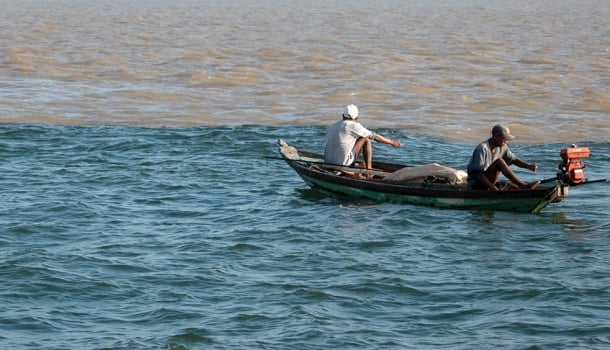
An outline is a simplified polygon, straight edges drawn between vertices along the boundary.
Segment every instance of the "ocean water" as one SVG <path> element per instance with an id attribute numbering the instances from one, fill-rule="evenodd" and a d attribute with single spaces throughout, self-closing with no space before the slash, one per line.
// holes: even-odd
<path id="1" fill-rule="evenodd" d="M 607 183 L 575 187 L 565 201 L 549 206 L 540 215 L 439 209 L 332 196 L 308 188 L 284 162 L 274 159 L 278 137 L 302 147 L 319 150 L 326 129 L 315 127 L 213 127 L 173 128 L 9 125 L 0 127 L 0 155 L 5 166 L 0 178 L 0 276 L 3 282 L 0 292 L 0 344 L 5 348 L 34 349 L 154 349 L 255 348 L 266 349 L 307 348 L 433 349 L 509 348 L 600 349 L 610 346 L 609 310 L 610 256 L 608 202 L 610 195 Z M 376 158 L 421 164 L 432 156 L 441 163 L 457 166 L 466 162 L 472 146 L 413 136 L 393 129 L 381 132 L 403 139 L 404 148 L 376 147 Z M 514 145 L 515 152 L 540 164 L 539 174 L 521 173 L 522 177 L 553 177 L 560 145 Z M 610 144 L 591 144 L 593 153 L 588 163 L 589 177 L 607 174 Z"/>
<path id="2" fill-rule="evenodd" d="M 0 158 L 3 162 L 0 185 L 0 347 L 10 349 L 486 349 L 610 349 L 610 220 L 608 183 L 598 183 L 572 188 L 568 198 L 535 215 L 483 211 L 445 210 L 333 196 L 308 188 L 288 166 L 275 158 L 278 138 L 310 151 L 322 151 L 326 127 L 338 119 L 344 104 L 357 103 L 364 125 L 403 142 L 401 149 L 375 145 L 375 159 L 414 165 L 436 162 L 463 169 L 473 149 L 497 122 L 507 124 L 518 138 L 510 145 L 517 154 L 540 165 L 539 172 L 517 171 L 526 180 L 554 177 L 559 161 L 559 150 L 573 143 L 591 148 L 586 170 L 591 181 L 607 177 L 610 170 L 610 77 L 610 7 L 605 0 L 324 1 L 110 0 L 0 0 Z"/>

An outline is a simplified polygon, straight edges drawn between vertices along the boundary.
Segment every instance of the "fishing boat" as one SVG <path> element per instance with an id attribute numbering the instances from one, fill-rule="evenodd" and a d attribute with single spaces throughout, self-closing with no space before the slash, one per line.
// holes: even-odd
<path id="1" fill-rule="evenodd" d="M 589 148 L 574 146 L 560 151 L 563 162 L 560 166 L 556 177 L 544 180 L 535 189 L 526 189 L 495 191 L 469 189 L 466 180 L 466 174 L 462 171 L 434 163 L 416 167 L 382 162 L 373 162 L 371 170 L 324 163 L 323 155 L 311 152 L 299 150 L 280 139 L 278 143 L 280 156 L 310 187 L 330 192 L 372 199 L 378 201 L 386 201 L 455 209 L 471 209 L 533 213 L 538 213 L 549 204 L 560 202 L 568 196 L 570 186 L 585 183 L 583 158 L 589 157 Z"/>

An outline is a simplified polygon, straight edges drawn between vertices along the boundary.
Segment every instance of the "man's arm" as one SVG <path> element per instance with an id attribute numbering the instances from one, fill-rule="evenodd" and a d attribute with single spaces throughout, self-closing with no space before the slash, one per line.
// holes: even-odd
<path id="1" fill-rule="evenodd" d="M 395 140 L 387 138 L 379 134 L 376 134 L 374 139 L 378 142 L 391 145 L 396 148 L 401 147 L 401 141 L 397 139 Z"/>
<path id="2" fill-rule="evenodd" d="M 528 163 L 518 158 L 512 162 L 514 164 L 519 167 L 528 169 L 532 171 L 536 172 L 538 167 L 537 164 L 533 163 Z"/>

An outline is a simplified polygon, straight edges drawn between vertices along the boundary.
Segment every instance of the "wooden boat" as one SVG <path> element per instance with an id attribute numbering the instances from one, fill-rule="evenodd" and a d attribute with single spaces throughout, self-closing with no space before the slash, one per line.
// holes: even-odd
<path id="1" fill-rule="evenodd" d="M 534 189 L 495 191 L 469 189 L 465 181 L 447 176 L 440 176 L 433 173 L 427 174 L 414 167 L 391 163 L 373 162 L 374 170 L 370 170 L 326 164 L 322 155 L 296 149 L 279 139 L 279 152 L 281 156 L 309 186 L 331 192 L 383 201 L 387 201 L 454 209 L 472 209 L 534 213 L 538 213 L 550 203 L 557 203 L 567 197 L 570 183 L 558 174 L 557 178 L 546 180 Z M 393 175 L 410 170 L 414 170 L 415 176 L 399 179 Z"/>

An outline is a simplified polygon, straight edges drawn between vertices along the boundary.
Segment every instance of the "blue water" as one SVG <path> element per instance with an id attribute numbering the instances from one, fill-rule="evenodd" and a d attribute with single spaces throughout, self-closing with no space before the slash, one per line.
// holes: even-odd
<path id="1" fill-rule="evenodd" d="M 19 126 L 0 125 L 0 157 L 4 163 L 0 179 L 0 346 L 7 349 L 317 349 L 341 348 L 392 349 L 602 349 L 610 347 L 610 222 L 608 206 L 610 187 L 605 183 L 573 188 L 567 200 L 547 207 L 541 214 L 446 210 L 333 196 L 309 189 L 284 162 L 263 157 L 275 157 L 278 137 L 304 149 L 321 150 L 325 130 L 321 128 L 244 127 L 178 128 Z M 380 130 L 403 141 L 403 149 L 375 145 L 375 158 L 416 165 L 432 161 L 463 168 L 474 145 L 448 143 L 398 130 Z M 515 153 L 540 165 L 539 173 L 518 172 L 525 179 L 553 177 L 563 144 L 514 146 Z M 587 162 L 587 175 L 594 180 L 609 174 L 610 143 L 583 143 L 593 150 Z"/>

